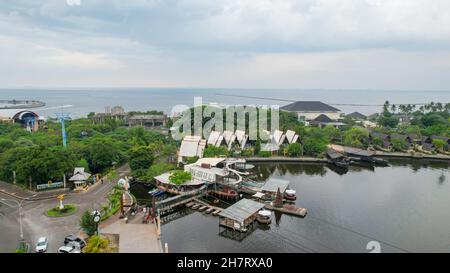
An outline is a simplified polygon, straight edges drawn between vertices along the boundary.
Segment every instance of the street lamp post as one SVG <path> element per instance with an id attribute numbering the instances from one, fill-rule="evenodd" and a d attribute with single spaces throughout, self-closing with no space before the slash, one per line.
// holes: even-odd
<path id="1" fill-rule="evenodd" d="M 99 232 L 99 228 L 98 230 L 99 223 L 101 219 L 101 214 L 98 210 L 94 210 L 96 211 L 93 211 L 92 216 L 93 214 L 93 219 L 96 225 L 96 233 L 98 236 Z"/>
<path id="2" fill-rule="evenodd" d="M 0 200 L 3 201 L 12 201 L 16 203 L 18 207 L 19 213 L 19 223 L 20 235 L 20 239 L 21 243 L 24 243 L 23 227 L 22 220 L 22 204 L 25 200 L 25 199 L 21 201 L 20 202 L 14 199 L 9 199 L 1 198 Z"/>

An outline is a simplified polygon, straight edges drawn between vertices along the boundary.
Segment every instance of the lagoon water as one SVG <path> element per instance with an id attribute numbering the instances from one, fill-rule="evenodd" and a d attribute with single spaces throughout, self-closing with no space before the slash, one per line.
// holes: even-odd
<path id="1" fill-rule="evenodd" d="M 369 252 L 366 245 L 372 241 L 380 242 L 381 252 L 450 252 L 450 176 L 448 162 L 406 161 L 392 161 L 392 167 L 370 169 L 365 167 L 352 166 L 347 174 L 339 174 L 322 164 L 258 164 L 254 171 L 262 174 L 261 181 L 273 177 L 279 177 L 291 181 L 291 187 L 297 191 L 296 205 L 308 208 L 308 215 L 303 219 L 286 215 L 276 215 L 272 212 L 272 223 L 268 230 L 258 228 L 240 242 L 219 235 L 218 218 L 186 209 L 187 215 L 162 225 L 163 242 L 167 242 L 171 252 Z"/>
<path id="2" fill-rule="evenodd" d="M 400 91 L 378 90 L 327 90 L 259 89 L 230 89 L 212 88 L 208 89 L 166 88 L 116 88 L 113 89 L 0 89 L 0 100 L 18 99 L 42 100 L 48 104 L 42 109 L 53 108 L 46 110 L 36 110 L 40 115 L 53 117 L 56 112 L 60 112 L 60 109 L 53 109 L 62 105 L 71 105 L 73 106 L 64 110 L 70 113 L 74 118 L 86 116 L 90 112 L 103 112 L 106 106 L 122 105 L 127 111 L 136 110 L 160 110 L 170 113 L 175 105 L 183 105 L 192 106 L 194 102 L 194 97 L 202 97 L 204 103 L 208 103 L 256 105 L 278 105 L 282 106 L 290 102 L 263 99 L 232 97 L 237 95 L 242 96 L 291 100 L 318 100 L 333 104 L 383 104 L 387 99 L 392 103 L 409 103 L 413 104 L 434 102 L 450 102 L 450 91 Z M 381 111 L 381 106 L 345 106 L 337 105 L 336 107 L 347 113 L 355 111 L 359 111 L 365 114 L 370 114 Z M 224 96 L 219 94 L 229 95 Z"/>

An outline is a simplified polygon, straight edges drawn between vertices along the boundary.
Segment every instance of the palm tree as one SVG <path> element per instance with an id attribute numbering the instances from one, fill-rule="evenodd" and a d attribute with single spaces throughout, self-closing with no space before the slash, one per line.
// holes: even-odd
<path id="1" fill-rule="evenodd" d="M 392 112 L 395 113 L 397 109 L 397 107 L 394 103 L 391 107 Z"/>

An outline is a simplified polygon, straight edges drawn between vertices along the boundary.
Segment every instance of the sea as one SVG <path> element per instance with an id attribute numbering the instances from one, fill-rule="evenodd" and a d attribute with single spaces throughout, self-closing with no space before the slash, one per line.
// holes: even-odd
<path id="1" fill-rule="evenodd" d="M 63 111 L 70 114 L 72 118 L 84 117 L 91 112 L 104 112 L 106 107 L 112 107 L 118 105 L 124 107 L 126 111 L 139 111 L 156 110 L 163 111 L 169 115 L 173 113 L 194 105 L 194 97 L 201 98 L 202 103 L 224 105 L 254 105 L 283 106 L 293 101 L 321 101 L 332 105 L 345 113 L 349 113 L 357 111 L 367 115 L 381 111 L 382 105 L 386 100 L 393 104 L 417 104 L 433 102 L 450 103 L 450 91 L 439 91 L 427 90 L 419 91 L 397 90 L 348 90 L 302 89 L 235 89 L 213 88 L 96 88 L 70 89 L 51 89 L 25 88 L 23 89 L 0 89 L 0 100 L 39 100 L 46 103 L 45 107 L 32 109 L 42 116 L 47 117 L 55 117 L 56 113 Z"/>

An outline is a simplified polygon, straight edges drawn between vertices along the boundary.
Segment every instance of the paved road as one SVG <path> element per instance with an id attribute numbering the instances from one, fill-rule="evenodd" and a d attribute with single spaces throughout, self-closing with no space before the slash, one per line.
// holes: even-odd
<path id="1" fill-rule="evenodd" d="M 50 208 L 58 205 L 58 200 L 53 199 L 34 201 L 24 201 L 22 206 L 23 210 L 23 218 L 24 235 L 26 240 L 31 243 L 31 249 L 34 250 L 34 245 L 40 236 L 46 236 L 49 241 L 49 252 L 56 252 L 63 243 L 64 237 L 70 234 L 77 234 L 80 230 L 79 223 L 82 213 L 86 210 L 100 209 L 102 203 L 106 203 L 106 196 L 115 184 L 106 182 L 105 183 L 96 185 L 87 192 L 83 193 L 73 193 L 67 196 L 64 202 L 67 204 L 76 204 L 78 209 L 75 214 L 65 217 L 49 217 L 45 216 L 45 212 Z M 19 239 L 18 208 L 14 202 L 8 201 L 5 204 L 1 203 L 0 212 L 0 252 L 12 252 L 17 247 Z M 122 169 L 118 171 L 119 176 L 122 177 L 127 174 L 127 170 Z M 0 198 L 14 199 L 10 196 L 0 193 Z"/>

